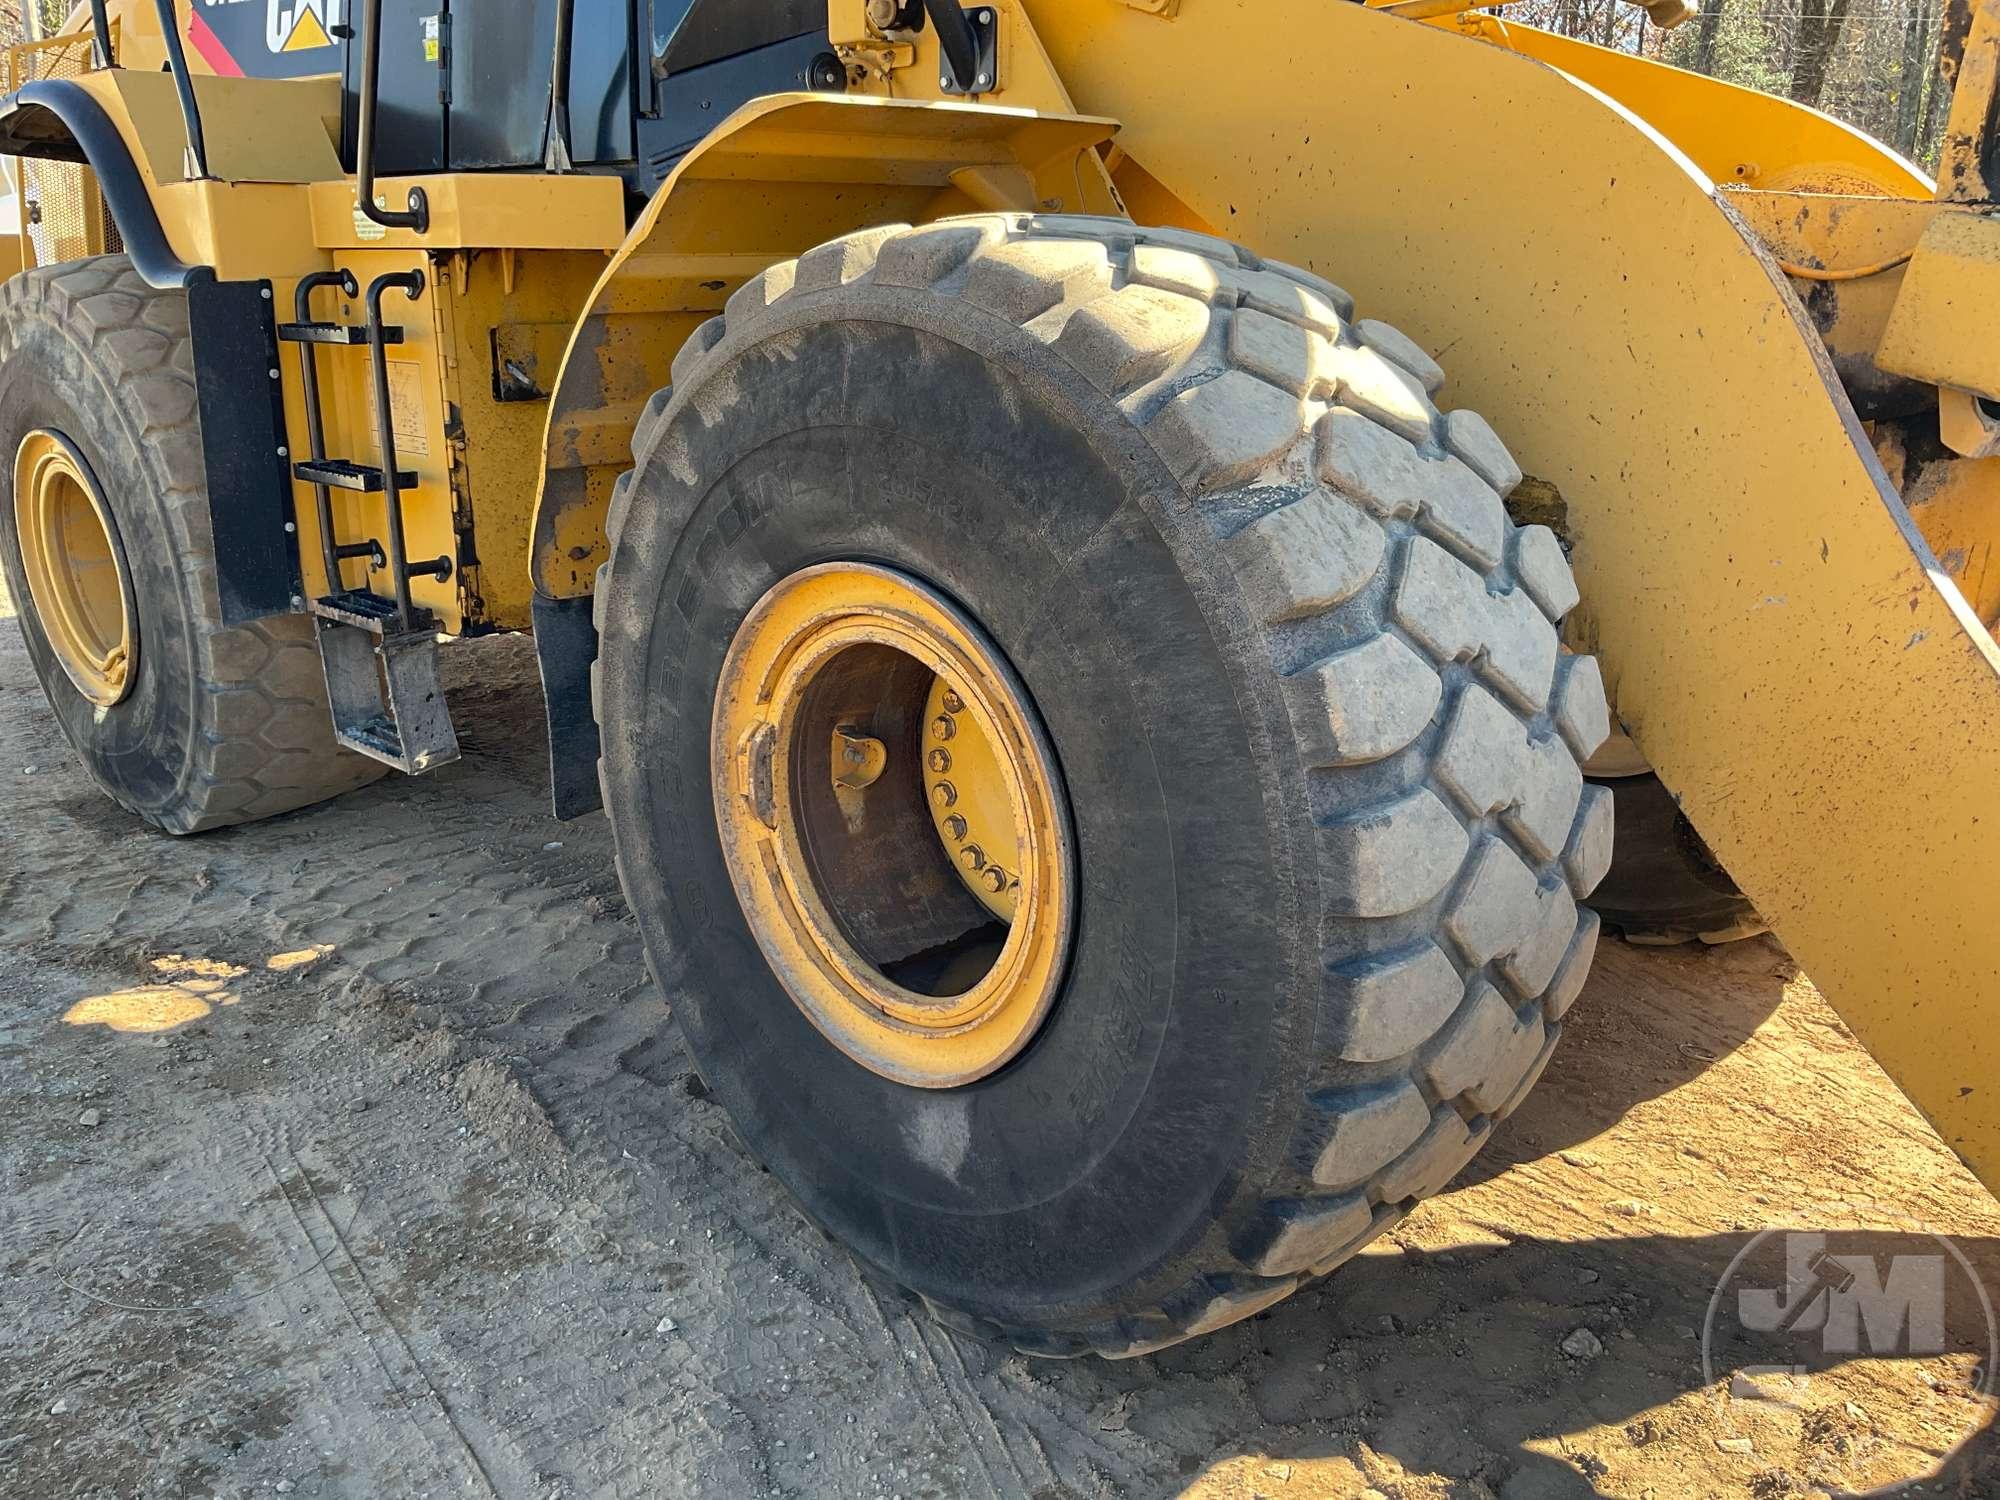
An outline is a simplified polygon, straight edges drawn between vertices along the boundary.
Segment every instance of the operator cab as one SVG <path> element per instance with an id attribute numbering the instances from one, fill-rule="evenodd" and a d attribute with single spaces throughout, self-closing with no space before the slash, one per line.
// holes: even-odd
<path id="1" fill-rule="evenodd" d="M 508 170 L 574 170 L 620 174 L 637 200 L 648 199 L 683 156 L 738 106 L 761 95 L 810 88 L 844 90 L 846 73 L 827 42 L 825 0 L 552 0 L 478 5 L 469 0 L 383 0 L 375 170 L 382 175 Z M 355 171 L 363 67 L 357 7 L 350 4 L 343 49 L 342 159 L 346 170 Z M 563 94 L 554 88 L 558 39 L 567 10 L 569 58 Z"/>

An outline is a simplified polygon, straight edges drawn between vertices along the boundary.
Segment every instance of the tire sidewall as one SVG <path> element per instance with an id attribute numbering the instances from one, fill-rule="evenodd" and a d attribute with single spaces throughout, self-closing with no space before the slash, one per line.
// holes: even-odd
<path id="1" fill-rule="evenodd" d="M 66 326 L 49 315 L 46 302 L 14 315 L 11 344 L 0 367 L 0 463 L 6 464 L 8 503 L 0 507 L 0 555 L 30 659 L 62 729 L 95 778 L 120 804 L 137 813 L 158 815 L 182 802 L 192 772 L 196 729 L 194 617 L 175 532 L 166 514 L 168 483 L 106 371 Z M 83 697 L 58 659 L 39 620 L 25 577 L 12 494 L 12 465 L 23 437 L 41 427 L 68 437 L 90 466 L 118 536 L 137 612 L 136 670 L 129 693 L 116 705 L 100 706 Z"/>
<path id="2" fill-rule="evenodd" d="M 1230 599 L 1201 591 L 1210 539 L 1172 477 L 1119 409 L 1010 324 L 928 294 L 850 287 L 795 299 L 716 351 L 674 403 L 638 471 L 611 567 L 601 654 L 606 790 L 627 890 L 697 1061 L 754 1149 L 819 1220 L 887 1274 L 941 1303 L 1061 1327 L 1166 1295 L 1218 1255 L 1213 1240 L 1281 1165 L 1305 1083 L 1318 967 L 1305 786 L 1271 675 Z M 879 562 L 914 573 L 965 605 L 1000 646 L 1034 699 L 1062 767 L 1078 840 L 1081 894 L 1068 980 L 1047 1022 L 1020 1059 L 961 1089 L 926 1091 L 889 1083 L 850 1061 L 816 1033 L 773 977 L 735 902 L 716 834 L 707 767 L 715 675 L 737 624 L 766 589 L 797 568 L 832 559 Z"/>

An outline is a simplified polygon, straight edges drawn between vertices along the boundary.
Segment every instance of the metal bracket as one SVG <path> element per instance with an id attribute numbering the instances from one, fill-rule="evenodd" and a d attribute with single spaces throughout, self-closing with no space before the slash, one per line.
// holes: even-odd
<path id="1" fill-rule="evenodd" d="M 997 56 L 998 16 L 994 6 L 983 5 L 964 9 L 962 14 L 972 39 L 974 59 L 974 76 L 970 86 L 960 86 L 948 59 L 941 58 L 940 87 L 944 94 L 952 96 L 971 96 L 996 91 L 998 77 Z"/>

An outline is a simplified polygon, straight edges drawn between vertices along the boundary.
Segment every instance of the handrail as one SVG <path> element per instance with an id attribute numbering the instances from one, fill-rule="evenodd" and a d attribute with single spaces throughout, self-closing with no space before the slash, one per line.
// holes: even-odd
<path id="1" fill-rule="evenodd" d="M 381 451 L 388 559 L 399 629 L 411 630 L 417 620 L 409 583 L 413 576 L 427 575 L 442 579 L 450 576 L 451 564 L 446 556 L 417 565 L 409 563 L 402 505 L 402 488 L 395 443 L 394 416 L 385 352 L 381 301 L 386 289 L 400 290 L 412 301 L 422 295 L 427 281 L 421 269 L 402 273 L 388 272 L 374 278 L 368 285 L 364 297 L 375 403 L 378 446 Z"/>
<path id="2" fill-rule="evenodd" d="M 186 135 L 187 171 L 190 178 L 196 180 L 210 179 L 202 124 L 175 12 L 173 0 L 155 0 L 169 66 L 176 87 Z"/>
<path id="3" fill-rule="evenodd" d="M 108 69 L 117 67 L 112 44 L 106 0 L 90 0 L 93 31 L 97 54 L 96 66 L 101 69 Z"/>
<path id="4" fill-rule="evenodd" d="M 310 459 L 317 464 L 326 459 L 323 416 L 318 381 L 315 345 L 301 341 L 301 385 L 307 422 Z M 316 512 L 328 592 L 337 595 L 344 590 L 341 569 L 342 553 L 334 534 L 334 520 L 330 488 L 324 481 L 315 481 Z M 344 268 L 311 272 L 300 278 L 295 290 L 295 316 L 302 325 L 311 322 L 311 295 L 322 287 L 337 287 L 350 299 L 360 292 L 354 273 Z"/>
<path id="5" fill-rule="evenodd" d="M 382 0 L 365 0 L 363 63 L 356 150 L 357 204 L 366 218 L 385 228 L 405 228 L 421 234 L 429 229 L 428 198 L 423 188 L 415 185 L 408 191 L 407 210 L 390 210 L 376 205 L 374 152 L 378 106 Z M 159 0 L 164 6 L 172 0 Z"/>

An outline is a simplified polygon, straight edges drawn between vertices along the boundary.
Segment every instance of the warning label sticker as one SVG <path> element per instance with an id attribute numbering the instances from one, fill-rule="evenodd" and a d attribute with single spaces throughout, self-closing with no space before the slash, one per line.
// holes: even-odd
<path id="1" fill-rule="evenodd" d="M 431 447 L 423 393 L 424 366 L 415 361 L 387 361 L 393 434 L 399 458 L 431 456 Z M 371 381 L 368 386 L 370 427 L 373 432 L 378 426 L 377 408 L 373 385 Z"/>

